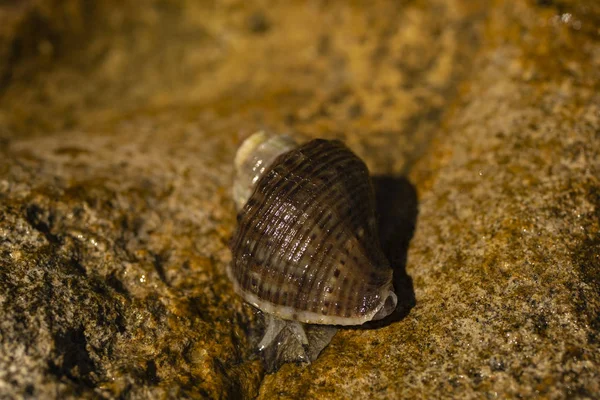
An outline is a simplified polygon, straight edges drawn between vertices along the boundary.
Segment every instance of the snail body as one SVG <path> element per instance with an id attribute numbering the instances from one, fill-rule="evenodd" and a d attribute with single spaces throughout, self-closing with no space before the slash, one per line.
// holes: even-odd
<path id="1" fill-rule="evenodd" d="M 387 316 L 395 309 L 397 299 L 392 287 L 392 270 L 380 247 L 378 239 L 374 193 L 366 165 L 341 142 L 317 139 L 299 146 L 288 136 L 274 136 L 259 132 L 247 139 L 238 150 L 235 161 L 234 199 L 238 210 L 238 225 L 231 241 L 232 261 L 228 272 L 237 293 L 268 316 L 268 324 L 258 349 L 264 350 L 276 343 L 287 342 L 279 336 L 284 331 L 298 343 L 299 354 L 285 357 L 312 361 L 333 336 L 330 325 L 358 325 Z M 317 342 L 318 349 L 311 348 L 311 341 Z"/>

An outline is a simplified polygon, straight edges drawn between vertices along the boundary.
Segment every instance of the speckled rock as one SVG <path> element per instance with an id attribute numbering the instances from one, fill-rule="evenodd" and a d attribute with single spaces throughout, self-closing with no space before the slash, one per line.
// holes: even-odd
<path id="1" fill-rule="evenodd" d="M 148 1 L 142 9 L 136 1 L 31 1 L 0 3 L 0 391 L 0 397 L 251 398 L 596 397 L 600 387 L 600 9 L 592 1 L 488 2 L 446 1 L 305 3 Z M 241 139 L 258 128 L 290 132 L 300 137 L 339 137 L 364 158 L 375 177 L 383 243 L 394 267 L 401 306 L 390 319 L 366 327 L 342 329 L 313 365 L 288 364 L 268 376 L 253 352 L 251 337 L 261 329 L 261 318 L 235 295 L 224 271 L 230 257 L 227 246 L 236 219 L 230 193 L 233 154 Z"/>
<path id="2" fill-rule="evenodd" d="M 226 208 L 214 204 L 228 204 L 227 173 L 220 179 L 207 175 L 213 154 L 200 144 L 172 136 L 173 147 L 150 134 L 131 132 L 125 136 L 103 137 L 62 135 L 9 142 L 2 162 L 3 178 L 0 182 L 2 191 L 0 297 L 3 318 L 0 322 L 0 394 L 31 394 L 37 397 L 99 394 L 111 397 L 119 394 L 133 397 L 188 396 L 231 397 L 238 393 L 253 393 L 260 380 L 260 364 L 248 360 L 245 327 L 252 311 L 241 309 L 220 271 L 228 255 L 225 245 L 231 217 Z M 176 154 L 180 145 L 193 151 L 183 157 Z"/>
<path id="3" fill-rule="evenodd" d="M 570 4 L 536 7 L 498 2 L 489 12 L 484 45 L 473 66 L 473 73 L 427 154 L 413 169 L 410 175 L 420 195 L 417 227 L 408 252 L 407 273 L 413 280 L 416 304 L 405 319 L 374 331 L 349 331 L 340 333 L 318 361 L 309 368 L 288 367 L 264 379 L 260 398 L 357 398 L 361 397 L 386 398 L 597 398 L 600 387 L 600 44 L 598 40 L 598 7 Z"/>

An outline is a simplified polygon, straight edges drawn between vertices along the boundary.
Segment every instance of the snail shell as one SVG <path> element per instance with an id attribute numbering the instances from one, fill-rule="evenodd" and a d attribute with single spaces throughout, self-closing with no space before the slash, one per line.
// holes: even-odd
<path id="1" fill-rule="evenodd" d="M 383 318 L 394 310 L 397 301 L 392 284 L 392 270 L 380 247 L 377 230 L 374 193 L 366 165 L 341 142 L 316 139 L 299 146 L 288 136 L 274 136 L 259 132 L 247 139 L 239 149 L 235 159 L 236 175 L 234 186 L 234 197 L 238 210 L 238 225 L 231 242 L 232 262 L 228 271 L 235 289 L 244 299 L 272 317 L 309 324 L 340 325 L 359 325 L 371 320 Z M 282 328 L 273 328 L 271 323 L 261 343 L 264 348 Z M 306 339 L 295 325 L 293 329 L 303 343 Z"/>

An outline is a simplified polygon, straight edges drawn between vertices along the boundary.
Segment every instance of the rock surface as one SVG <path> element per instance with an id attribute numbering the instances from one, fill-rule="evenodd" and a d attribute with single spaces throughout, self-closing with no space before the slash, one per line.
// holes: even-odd
<path id="1" fill-rule="evenodd" d="M 583 1 L 491 2 L 477 6 L 460 0 L 383 2 L 371 5 L 341 2 L 192 2 L 148 1 L 142 9 L 135 1 L 32 1 L 0 1 L 0 397 L 125 397 L 294 398 L 503 397 L 594 398 L 600 391 L 600 33 L 600 5 Z M 402 305 L 394 317 L 375 326 L 341 330 L 312 365 L 286 364 L 275 374 L 266 374 L 248 338 L 261 329 L 260 317 L 234 294 L 223 270 L 230 258 L 227 246 L 235 221 L 230 191 L 232 155 L 241 139 L 258 128 L 290 132 L 300 136 L 341 138 L 366 161 L 376 178 L 384 243 L 395 267 Z"/>

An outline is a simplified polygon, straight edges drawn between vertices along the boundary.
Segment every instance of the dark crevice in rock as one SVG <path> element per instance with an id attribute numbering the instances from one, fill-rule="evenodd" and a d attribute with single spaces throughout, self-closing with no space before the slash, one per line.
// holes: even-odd
<path id="1" fill-rule="evenodd" d="M 145 382 L 151 385 L 157 385 L 160 381 L 160 380 L 157 374 L 157 368 L 156 364 L 154 360 L 147 360 L 146 363 L 146 367 L 144 375 L 144 378 Z"/>
<path id="2" fill-rule="evenodd" d="M 71 328 L 66 331 L 56 333 L 54 337 L 55 355 L 48 363 L 48 372 L 59 378 L 65 377 L 78 384 L 91 388 L 95 386 L 96 380 L 95 376 L 96 366 L 89 354 L 87 348 L 88 343 L 85 335 L 84 328 L 81 326 L 77 328 Z"/>
<path id="3" fill-rule="evenodd" d="M 113 289 L 118 293 L 123 295 L 129 298 L 129 292 L 121 280 L 116 276 L 116 272 L 113 271 L 105 280 L 107 285 Z"/>
<path id="4" fill-rule="evenodd" d="M 78 246 L 73 246 L 68 248 L 70 255 L 66 263 L 65 262 L 65 266 L 68 271 L 72 271 L 75 275 L 86 276 L 87 272 L 83 264 L 83 256 L 81 248 Z"/>
<path id="5" fill-rule="evenodd" d="M 25 213 L 26 219 L 31 226 L 45 236 L 49 243 L 54 244 L 60 244 L 60 237 L 52 233 L 51 230 L 54 220 L 53 214 L 49 211 L 45 210 L 36 204 L 31 204 L 26 207 Z"/>
<path id="6" fill-rule="evenodd" d="M 165 264 L 169 259 L 169 255 L 167 251 L 157 253 L 151 253 L 153 258 L 153 265 L 161 281 L 165 283 L 168 286 L 170 286 L 165 273 Z"/>

